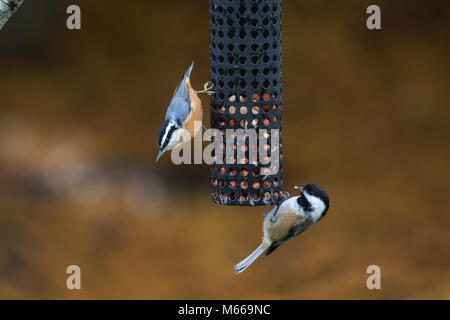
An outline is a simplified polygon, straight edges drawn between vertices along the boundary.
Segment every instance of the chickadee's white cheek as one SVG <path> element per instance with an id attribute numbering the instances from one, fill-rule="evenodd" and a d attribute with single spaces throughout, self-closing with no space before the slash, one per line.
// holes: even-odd
<path id="1" fill-rule="evenodd" d="M 309 199 L 308 199 L 311 204 L 312 208 L 313 209 L 311 213 L 313 217 L 313 218 L 316 222 L 321 216 L 325 209 L 325 205 L 323 201 L 319 198 L 318 197 L 310 196 Z"/>

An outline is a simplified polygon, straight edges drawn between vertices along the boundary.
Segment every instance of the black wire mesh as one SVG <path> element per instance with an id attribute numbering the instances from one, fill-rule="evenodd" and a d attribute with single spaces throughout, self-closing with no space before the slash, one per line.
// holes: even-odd
<path id="1" fill-rule="evenodd" d="M 244 147 L 245 157 L 237 160 L 236 154 L 229 158 L 224 151 L 223 164 L 219 164 L 216 155 L 212 170 L 213 201 L 220 204 L 245 206 L 254 205 L 275 204 L 279 201 L 282 188 L 281 145 L 282 86 L 281 79 L 281 0 L 210 0 L 210 77 L 215 93 L 211 98 L 211 127 L 220 130 L 224 136 L 226 129 L 257 129 L 258 135 L 264 135 L 268 137 L 269 156 L 279 151 L 279 163 L 270 170 L 262 162 L 258 155 L 257 162 L 249 161 L 249 138 Z M 273 145 L 270 140 L 277 130 L 273 129 L 279 129 L 279 144 Z M 236 148 L 236 138 L 229 146 Z M 263 133 L 260 129 L 267 129 L 267 133 Z"/>

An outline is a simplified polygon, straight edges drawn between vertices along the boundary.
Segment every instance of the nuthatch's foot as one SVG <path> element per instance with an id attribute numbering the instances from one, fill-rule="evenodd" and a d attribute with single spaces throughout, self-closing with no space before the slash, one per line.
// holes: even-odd
<path id="1" fill-rule="evenodd" d="M 205 93 L 209 95 L 212 95 L 216 92 L 211 90 L 212 89 L 214 85 L 210 82 L 212 81 L 207 81 L 204 85 L 204 90 L 199 91 L 195 91 L 195 93 Z"/>

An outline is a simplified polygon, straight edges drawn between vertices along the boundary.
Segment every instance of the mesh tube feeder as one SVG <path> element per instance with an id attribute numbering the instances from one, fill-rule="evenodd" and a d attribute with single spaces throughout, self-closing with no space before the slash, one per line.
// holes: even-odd
<path id="1" fill-rule="evenodd" d="M 209 14 L 210 32 L 210 77 L 215 93 L 211 98 L 210 112 L 211 116 L 211 127 L 220 130 L 227 144 L 224 148 L 236 149 L 236 139 L 231 141 L 225 139 L 226 129 L 256 129 L 259 139 L 264 135 L 268 142 L 262 146 L 259 140 L 258 149 L 265 148 L 271 157 L 275 150 L 279 156 L 279 161 L 269 169 L 258 152 L 256 162 L 250 155 L 250 148 L 254 148 L 246 138 L 244 148 L 245 158 L 237 159 L 236 154 L 230 158 L 224 152 L 223 164 L 216 160 L 211 166 L 212 178 L 212 200 L 217 204 L 242 206 L 271 205 L 276 204 L 280 201 L 282 192 L 281 139 L 282 92 L 281 73 L 281 0 L 210 0 Z M 277 146 L 271 139 L 277 134 Z"/>

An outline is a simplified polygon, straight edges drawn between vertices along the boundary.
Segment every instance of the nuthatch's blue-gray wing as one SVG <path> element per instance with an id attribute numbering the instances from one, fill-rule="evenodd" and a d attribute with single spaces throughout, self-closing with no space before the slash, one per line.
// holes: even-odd
<path id="1" fill-rule="evenodd" d="M 173 97 L 166 113 L 166 120 L 173 120 L 181 124 L 187 119 L 191 111 L 192 111 L 188 88 L 186 81 L 190 76 L 194 63 L 192 62 L 179 85 L 176 89 Z"/>

